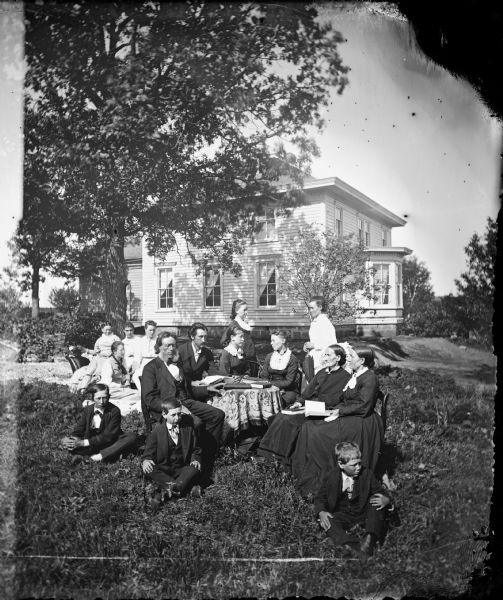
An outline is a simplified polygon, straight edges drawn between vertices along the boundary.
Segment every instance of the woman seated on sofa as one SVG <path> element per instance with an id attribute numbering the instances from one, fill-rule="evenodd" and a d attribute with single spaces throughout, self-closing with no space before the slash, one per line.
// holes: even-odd
<path id="1" fill-rule="evenodd" d="M 285 331 L 281 330 L 274 330 L 271 335 L 271 344 L 273 352 L 268 354 L 265 358 L 261 373 L 262 378 L 267 379 L 275 386 L 279 388 L 283 400 L 285 405 L 289 405 L 297 400 L 298 393 L 299 363 L 297 359 L 287 345 L 287 336 Z"/>
<path id="2" fill-rule="evenodd" d="M 342 390 L 350 378 L 349 373 L 341 367 L 345 362 L 345 353 L 342 347 L 338 345 L 332 345 L 324 350 L 322 357 L 323 368 L 317 372 L 314 378 L 305 389 L 297 401 L 290 408 L 301 407 L 307 399 L 324 402 L 327 409 L 337 406 L 342 394 Z M 257 452 L 258 456 L 268 459 L 274 458 L 280 460 L 285 466 L 290 466 L 292 455 L 295 449 L 300 429 L 306 421 L 310 421 L 312 417 L 306 418 L 303 412 L 298 414 L 286 414 L 280 413 L 274 416 L 266 433 L 262 439 Z M 319 418 L 314 416 L 313 420 Z"/>
<path id="3" fill-rule="evenodd" d="M 352 375 L 344 388 L 340 401 L 331 412 L 335 420 L 314 422 L 307 420 L 303 425 L 299 434 L 295 451 L 292 457 L 292 472 L 299 490 L 303 496 L 316 492 L 323 473 L 333 466 L 333 449 L 336 444 L 345 441 L 356 443 L 361 449 L 363 465 L 373 471 L 376 466 L 384 436 L 384 432 L 381 418 L 375 411 L 379 388 L 377 377 L 372 370 L 375 358 L 373 350 L 369 347 L 351 348 L 349 345 L 346 349 L 346 364 L 352 370 Z"/>
<path id="4" fill-rule="evenodd" d="M 239 326 L 235 325 L 229 329 L 229 338 L 225 347 L 222 351 L 220 358 L 219 371 L 220 374 L 229 376 L 238 375 L 245 375 L 249 374 L 249 364 L 244 354 L 243 348 L 244 342 L 244 332 Z"/>

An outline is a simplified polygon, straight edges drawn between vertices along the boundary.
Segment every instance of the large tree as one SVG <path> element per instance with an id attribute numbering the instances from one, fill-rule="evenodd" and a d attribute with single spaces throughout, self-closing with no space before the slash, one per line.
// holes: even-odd
<path id="1" fill-rule="evenodd" d="M 39 318 L 39 286 L 44 277 L 44 272 L 56 272 L 67 250 L 66 231 L 71 222 L 70 213 L 55 189 L 51 180 L 51 170 L 46 167 L 53 158 L 52 145 L 53 140 L 51 124 L 45 116 L 37 114 L 28 108 L 25 112 L 24 160 L 23 215 L 10 244 L 17 272 L 17 280 L 22 290 L 31 291 L 32 318 Z"/>
<path id="2" fill-rule="evenodd" d="M 465 249 L 468 270 L 460 275 L 460 279 L 454 280 L 465 309 L 465 321 L 469 330 L 481 341 L 489 344 L 492 338 L 491 333 L 494 308 L 494 289 L 495 263 L 497 251 L 497 222 L 488 217 L 486 230 L 482 237 L 474 233 Z"/>
<path id="3" fill-rule="evenodd" d="M 201 266 L 212 257 L 218 259 L 224 268 L 239 273 L 238 257 L 248 236 L 261 225 L 256 216 L 267 201 L 292 205 L 296 191 L 278 196 L 272 183 L 284 174 L 290 176 L 300 188 L 301 178 L 317 149 L 310 132 L 323 126 L 322 110 L 334 89 L 341 93 L 345 85 L 347 68 L 343 66 L 336 47 L 343 37 L 327 23 L 322 24 L 312 3 L 222 3 L 198 2 L 92 3 L 79 1 L 70 3 L 42 2 L 26 3 L 26 84 L 29 109 L 52 121 L 54 141 L 46 165 L 55 192 L 71 210 L 72 243 L 104 247 L 105 306 L 111 320 L 119 323 L 125 318 L 127 281 L 124 263 L 124 238 L 143 234 L 153 255 L 163 256 L 181 239 Z"/>
<path id="4" fill-rule="evenodd" d="M 419 313 L 434 300 L 434 294 L 431 282 L 431 274 L 426 265 L 415 256 L 413 255 L 404 259 L 402 269 L 403 291 L 403 313 L 405 321 L 415 313 Z"/>
<path id="5" fill-rule="evenodd" d="M 279 284 L 279 292 L 290 298 L 301 300 L 307 308 L 309 300 L 312 296 L 318 295 L 324 298 L 330 318 L 339 322 L 349 319 L 363 311 L 362 299 L 372 299 L 371 274 L 366 267 L 368 255 L 362 245 L 354 240 L 352 235 L 340 238 L 335 232 L 321 232 L 315 225 L 304 225 L 288 239 L 288 250 L 285 254 L 280 267 Z"/>

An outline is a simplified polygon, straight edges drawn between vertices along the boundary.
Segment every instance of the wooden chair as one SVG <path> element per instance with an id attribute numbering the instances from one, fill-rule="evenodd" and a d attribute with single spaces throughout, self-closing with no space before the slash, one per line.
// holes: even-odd
<path id="1" fill-rule="evenodd" d="M 248 365 L 250 369 L 250 376 L 253 377 L 258 377 L 261 375 L 259 375 L 262 369 L 262 365 L 261 363 L 257 361 L 247 360 Z"/>
<path id="2" fill-rule="evenodd" d="M 387 414 L 389 397 L 389 393 L 385 393 L 379 390 L 378 394 L 378 398 L 375 410 L 381 417 L 383 425 L 384 432 L 386 432 L 387 420 Z"/>

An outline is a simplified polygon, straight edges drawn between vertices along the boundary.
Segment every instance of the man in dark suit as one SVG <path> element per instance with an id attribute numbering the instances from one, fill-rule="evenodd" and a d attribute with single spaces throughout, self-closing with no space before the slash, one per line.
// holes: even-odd
<path id="1" fill-rule="evenodd" d="M 222 439 L 222 430 L 225 416 L 224 412 L 205 403 L 193 399 L 188 391 L 185 378 L 182 371 L 177 365 L 179 357 L 176 348 L 176 336 L 172 333 L 166 331 L 159 334 L 156 343 L 156 349 L 158 356 L 147 364 L 143 371 L 141 387 L 141 397 L 142 409 L 148 434 L 154 423 L 159 421 L 161 417 L 161 401 L 170 398 L 176 398 L 182 403 L 182 411 L 193 414 L 196 433 L 200 436 L 200 444 L 204 453 L 203 469 L 206 480 L 211 472 L 215 456 Z"/>
<path id="2" fill-rule="evenodd" d="M 182 412 L 182 407 L 178 399 L 172 398 L 161 401 L 162 421 L 154 427 L 146 442 L 142 463 L 142 468 L 146 476 L 157 484 L 151 503 L 152 508 L 158 508 L 162 500 L 162 494 L 167 495 L 168 499 L 184 494 L 192 487 L 191 494 L 196 497 L 201 497 L 200 485 L 194 485 L 197 481 L 201 467 L 201 451 L 193 426 L 192 416 Z"/>
<path id="3" fill-rule="evenodd" d="M 192 386 L 193 382 L 200 381 L 209 373 L 210 367 L 214 361 L 213 353 L 205 346 L 208 333 L 206 326 L 201 323 L 194 323 L 189 330 L 189 341 L 183 344 L 178 348 L 179 356 L 179 365 L 182 370 L 187 381 L 189 391 L 194 399 L 202 401 L 207 401 L 208 395 L 206 386 Z"/>
<path id="4" fill-rule="evenodd" d="M 72 464 L 79 462 L 85 456 L 89 456 L 94 461 L 110 460 L 122 454 L 136 443 L 136 433 L 122 433 L 121 428 L 121 415 L 118 407 L 109 402 L 110 394 L 108 386 L 104 384 L 98 383 L 87 389 L 92 395 L 93 403 L 84 408 L 74 429 L 72 435 L 61 440 L 61 446 L 73 454 Z"/>
<path id="5" fill-rule="evenodd" d="M 373 554 L 376 541 L 382 543 L 385 534 L 386 520 L 384 508 L 388 507 L 391 501 L 388 495 L 371 471 L 362 466 L 360 448 L 352 442 L 341 442 L 334 447 L 338 466 L 327 472 L 320 488 L 314 498 L 315 513 L 322 528 L 337 546 L 342 546 L 349 555 L 356 554 L 364 559 Z M 347 532 L 356 524 L 362 525 L 366 532 L 362 542 L 358 547 L 358 538 Z"/>

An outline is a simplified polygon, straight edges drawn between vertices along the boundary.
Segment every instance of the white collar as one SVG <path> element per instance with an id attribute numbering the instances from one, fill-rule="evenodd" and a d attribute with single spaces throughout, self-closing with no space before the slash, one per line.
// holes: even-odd
<path id="1" fill-rule="evenodd" d="M 202 349 L 202 348 L 197 349 L 196 345 L 192 342 L 191 341 L 192 345 L 193 352 L 195 356 L 201 353 Z"/>
<path id="2" fill-rule="evenodd" d="M 354 377 L 356 377 L 356 378 L 360 376 L 367 371 L 368 371 L 368 367 L 364 366 L 362 366 L 359 370 L 353 373 Z"/>
<path id="3" fill-rule="evenodd" d="M 348 475 L 341 469 L 341 473 L 342 473 L 343 480 L 349 480 L 350 482 L 354 482 L 354 478 Z"/>
<path id="4" fill-rule="evenodd" d="M 340 369 L 340 367 L 337 363 L 337 365 L 330 367 L 328 367 L 325 369 L 327 373 L 335 372 L 336 371 Z"/>
<path id="5" fill-rule="evenodd" d="M 251 331 L 251 326 L 245 321 L 238 316 L 236 315 L 234 320 L 235 320 L 242 329 L 246 331 Z"/>
<path id="6" fill-rule="evenodd" d="M 243 349 L 238 349 L 234 346 L 229 343 L 229 345 L 224 348 L 228 353 L 235 357 L 242 358 L 243 358 L 244 354 Z"/>
<path id="7" fill-rule="evenodd" d="M 270 366 L 273 368 L 285 368 L 288 364 L 290 360 L 291 354 L 291 350 L 287 347 L 281 355 L 278 351 L 273 351 L 270 361 Z"/>

